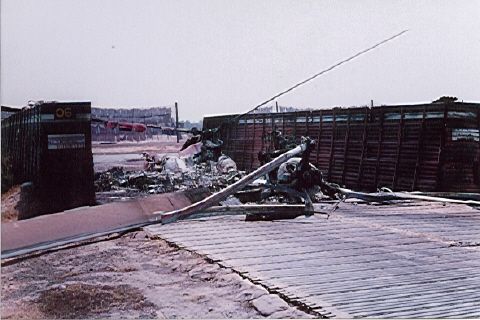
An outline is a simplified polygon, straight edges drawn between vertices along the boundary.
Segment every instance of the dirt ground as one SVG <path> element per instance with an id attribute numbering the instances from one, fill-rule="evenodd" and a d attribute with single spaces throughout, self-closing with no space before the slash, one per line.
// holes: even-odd
<path id="1" fill-rule="evenodd" d="M 19 211 L 18 210 L 17 205 L 20 200 L 20 186 L 14 186 L 6 192 L 1 195 L 1 223 L 5 222 L 16 221 L 18 218 Z"/>
<path id="2" fill-rule="evenodd" d="M 42 255 L 14 263 L 2 261 L 1 276 L 1 319 L 130 318 L 201 318 L 205 319 L 226 318 L 312 318 L 312 316 L 290 305 L 278 296 L 268 293 L 265 289 L 246 280 L 231 270 L 223 268 L 195 254 L 172 246 L 160 239 L 148 239 L 143 231 L 125 235 L 116 239 L 88 244 Z M 103 171 L 115 166 L 121 166 L 128 170 L 142 170 L 144 162 L 141 153 L 145 152 L 162 154 L 177 153 L 183 142 L 177 144 L 173 136 L 160 141 L 152 141 L 137 143 L 124 142 L 117 144 L 93 144 L 93 151 L 95 171 Z M 15 220 L 15 206 L 19 199 L 19 189 L 2 195 L 2 222 Z"/>
<path id="3" fill-rule="evenodd" d="M 177 154 L 186 139 L 186 134 L 178 144 L 175 136 L 159 136 L 157 140 L 150 140 L 138 142 L 130 142 L 126 141 L 113 144 L 103 144 L 96 142 L 92 144 L 92 149 L 94 164 L 94 170 L 98 172 L 104 171 L 116 167 L 122 167 L 125 171 L 132 170 L 144 170 L 144 159 L 141 152 L 156 154 Z M 19 212 L 18 203 L 21 197 L 20 186 L 14 186 L 1 195 L 1 221 L 5 222 L 18 221 Z M 102 194 L 97 196 L 101 198 Z M 123 197 L 127 199 L 131 197 Z"/>
<path id="4" fill-rule="evenodd" d="M 127 170 L 142 170 L 144 167 L 144 159 L 142 156 L 142 152 L 146 152 L 152 154 L 177 154 L 188 136 L 184 135 L 182 140 L 178 143 L 176 143 L 176 136 L 163 136 L 158 136 L 158 140 L 149 140 L 138 142 L 121 142 L 113 144 L 102 144 L 97 142 L 92 144 L 92 149 L 94 164 L 94 168 L 96 172 L 104 171 L 116 166 L 120 166 Z"/>
<path id="5" fill-rule="evenodd" d="M 242 318 L 310 318 L 311 316 L 289 305 L 278 296 L 270 294 L 263 288 L 249 282 L 230 270 L 209 262 L 197 255 L 171 246 L 163 240 L 148 239 L 144 231 L 125 235 L 116 239 L 63 250 L 28 259 L 12 264 L 2 266 L 1 319 L 89 318 Z"/>

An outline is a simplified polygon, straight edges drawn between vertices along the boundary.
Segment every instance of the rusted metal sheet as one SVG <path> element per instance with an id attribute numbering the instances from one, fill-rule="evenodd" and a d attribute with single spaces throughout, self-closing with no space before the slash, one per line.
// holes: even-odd
<path id="1" fill-rule="evenodd" d="M 148 224 L 153 212 L 160 209 L 167 211 L 182 208 L 209 195 L 209 190 L 201 188 L 202 189 L 190 189 L 186 191 L 155 195 L 123 202 L 115 202 L 103 205 L 78 208 L 72 210 L 14 222 L 2 223 L 1 228 L 1 249 L 2 259 L 47 249 L 55 248 L 67 244 L 85 240 L 121 231 L 127 231 L 139 226 Z"/>
<path id="2" fill-rule="evenodd" d="M 210 117 L 204 118 L 204 128 L 215 128 L 224 123 L 220 131 L 221 137 L 225 142 L 224 152 L 233 158 L 241 169 L 251 170 L 259 166 L 257 155 L 259 151 L 271 151 L 272 145 L 268 134 L 274 129 L 280 130 L 284 135 L 293 134 L 298 141 L 302 135 L 308 135 L 317 140 L 317 146 L 311 157 L 311 161 L 321 169 L 327 179 L 353 189 L 373 191 L 380 187 L 388 187 L 395 190 L 450 191 L 480 192 L 480 104 L 458 102 L 415 105 L 354 108 L 340 108 L 282 113 L 249 114 L 233 121 L 235 115 Z"/>
<path id="3" fill-rule="evenodd" d="M 95 198 L 93 180 L 93 161 L 91 147 L 90 113 L 91 107 L 90 102 L 44 102 L 23 110 L 2 121 L 2 183 L 2 187 L 7 188 L 12 185 L 29 181 L 33 183 L 34 197 L 39 200 L 32 215 L 36 215 L 49 212 L 56 212 L 75 207 L 95 204 Z"/>

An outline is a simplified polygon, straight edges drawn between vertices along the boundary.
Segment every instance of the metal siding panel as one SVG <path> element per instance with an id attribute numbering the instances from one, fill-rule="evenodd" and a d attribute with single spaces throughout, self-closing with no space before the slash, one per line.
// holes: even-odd
<path id="1" fill-rule="evenodd" d="M 400 190 L 445 191 L 453 190 L 460 191 L 480 192 L 480 147 L 479 142 L 466 142 L 450 141 L 451 129 L 459 127 L 480 129 L 479 104 L 456 103 L 446 106 L 442 104 L 431 104 L 375 107 L 371 108 L 339 108 L 303 112 L 270 113 L 272 130 L 275 125 L 285 135 L 296 132 L 296 141 L 307 132 L 317 139 L 317 150 L 310 158 L 332 182 L 340 183 L 344 182 L 346 186 L 363 190 L 373 190 L 381 186 L 392 187 L 396 184 Z M 231 125 L 228 129 L 230 136 L 226 148 L 240 169 L 252 169 L 258 166 L 257 157 L 258 151 L 270 151 L 271 143 L 265 143 L 263 127 L 267 127 L 266 122 L 261 126 L 252 122 L 253 116 L 249 115 L 242 118 L 246 122 L 236 128 Z M 208 129 L 236 115 L 204 118 L 204 124 Z M 440 115 L 444 115 L 445 107 L 449 107 L 445 121 Z M 353 115 L 348 125 L 348 112 Z M 444 177 L 444 182 L 438 183 L 440 177 Z M 246 146 L 249 142 L 253 146 Z"/>

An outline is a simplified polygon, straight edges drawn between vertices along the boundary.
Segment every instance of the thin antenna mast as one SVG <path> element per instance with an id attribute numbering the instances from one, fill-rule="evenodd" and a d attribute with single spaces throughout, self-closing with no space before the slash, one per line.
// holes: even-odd
<path id="1" fill-rule="evenodd" d="M 283 91 L 277 94 L 263 102 L 259 104 L 252 109 L 244 113 L 239 115 L 232 119 L 232 121 L 236 120 L 241 117 L 249 113 L 254 111 L 268 103 L 289 92 L 313 80 L 319 76 L 324 74 L 347 62 L 348 62 L 370 51 L 408 32 L 408 29 L 400 32 L 390 37 L 385 39 L 370 47 L 361 51 L 360 51 L 353 55 L 333 65 L 328 68 L 321 71 L 306 79 Z"/>

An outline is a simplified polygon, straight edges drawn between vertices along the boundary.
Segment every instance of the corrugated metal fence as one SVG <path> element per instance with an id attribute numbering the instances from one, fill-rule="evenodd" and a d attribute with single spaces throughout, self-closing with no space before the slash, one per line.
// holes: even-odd
<path id="1" fill-rule="evenodd" d="M 13 185 L 29 181 L 33 183 L 35 197 L 42 204 L 36 207 L 35 215 L 48 212 L 54 212 L 85 205 L 91 205 L 95 203 L 95 198 L 93 182 L 93 161 L 91 148 L 90 115 L 91 106 L 89 102 L 69 103 L 48 102 L 39 104 L 34 107 L 22 110 L 3 120 L 1 124 L 2 136 L 1 154 L 2 162 L 2 189 L 6 190 Z"/>
<path id="2" fill-rule="evenodd" d="M 312 152 L 310 161 L 320 168 L 328 180 L 359 190 L 375 190 L 379 187 L 387 187 L 398 190 L 447 191 L 480 192 L 479 162 L 480 156 L 479 130 L 480 126 L 480 104 L 468 103 L 443 103 L 432 104 L 354 108 L 340 108 L 282 113 L 248 114 L 233 122 L 234 115 L 208 117 L 204 119 L 204 128 L 215 128 L 221 125 L 220 137 L 225 143 L 224 152 L 233 158 L 241 169 L 250 170 L 259 166 L 258 151 L 272 151 L 272 144 L 269 134 L 275 129 L 279 130 L 285 135 L 293 135 L 298 143 L 301 136 L 309 136 L 317 141 L 316 151 Z"/>
<path id="3" fill-rule="evenodd" d="M 2 136 L 1 141 L 2 177 L 2 190 L 7 190 L 13 185 L 28 181 L 38 183 L 40 177 L 36 173 L 40 171 L 39 163 L 40 151 L 40 123 L 37 119 L 40 118 L 40 108 L 33 108 L 15 113 L 6 119 L 2 120 L 1 129 Z"/>

